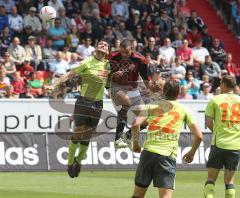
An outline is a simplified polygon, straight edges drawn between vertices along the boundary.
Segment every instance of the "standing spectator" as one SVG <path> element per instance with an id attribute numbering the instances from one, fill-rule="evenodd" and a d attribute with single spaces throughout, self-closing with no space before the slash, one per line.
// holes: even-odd
<path id="1" fill-rule="evenodd" d="M 133 39 L 132 33 L 128 30 L 126 30 L 125 22 L 121 21 L 123 22 L 120 22 L 118 30 L 115 31 L 116 35 L 118 39 L 123 40 L 124 38 Z"/>
<path id="2" fill-rule="evenodd" d="M 29 11 L 29 9 L 33 6 L 33 2 L 35 1 L 29 0 L 19 0 L 18 8 L 19 10 L 19 14 L 24 17 L 25 15 L 26 17 L 26 15 Z"/>
<path id="3" fill-rule="evenodd" d="M 0 45 L 1 54 L 3 54 L 3 52 L 7 51 L 7 49 L 11 43 L 13 35 L 11 34 L 9 29 L 6 25 L 2 31 L 0 35 L 1 47 Z"/>
<path id="4" fill-rule="evenodd" d="M 208 32 L 208 27 L 205 25 L 204 24 L 201 35 L 203 43 L 203 47 L 207 48 L 209 51 L 212 46 L 213 38 Z"/>
<path id="5" fill-rule="evenodd" d="M 158 65 L 160 62 L 160 55 L 158 49 L 155 45 L 155 38 L 153 37 L 149 37 L 148 39 L 148 43 L 146 47 L 143 48 L 142 53 L 143 55 L 150 54 L 154 62 L 155 61 Z"/>
<path id="6" fill-rule="evenodd" d="M 30 64 L 30 60 L 26 58 L 25 59 L 23 65 L 20 67 L 19 72 L 20 70 L 20 75 L 23 79 L 27 81 L 28 80 L 30 79 L 30 75 L 34 70 L 32 66 Z"/>
<path id="7" fill-rule="evenodd" d="M 200 88 L 200 82 L 196 79 L 192 70 L 188 70 L 190 71 L 187 71 L 185 79 L 181 80 L 180 82 L 180 86 L 186 86 L 188 90 L 188 92 L 191 96 L 192 94 L 193 99 L 196 99 L 198 94 L 199 94 Z"/>
<path id="8" fill-rule="evenodd" d="M 82 44 L 78 46 L 76 51 L 79 55 L 81 59 L 85 59 L 91 56 L 95 50 L 96 49 L 92 46 L 91 45 L 92 40 L 90 39 L 92 38 L 88 37 L 84 40 L 83 44 Z"/>
<path id="9" fill-rule="evenodd" d="M 35 7 L 31 7 L 29 10 L 29 14 L 24 17 L 24 26 L 31 26 L 34 33 L 37 34 L 41 33 L 42 29 L 42 25 L 39 19 L 36 15 L 37 9 Z"/>
<path id="10" fill-rule="evenodd" d="M 200 19 L 202 18 L 198 16 L 196 11 L 194 10 L 192 10 L 191 13 L 191 15 L 187 22 L 189 32 L 190 31 L 196 26 L 196 28 L 197 26 L 200 33 L 202 30 L 203 25 L 204 27 L 204 23 L 202 19 Z"/>
<path id="11" fill-rule="evenodd" d="M 98 0 L 98 5 L 100 13 L 100 17 L 108 19 L 110 17 L 111 13 L 111 5 L 109 1 L 107 0 Z"/>
<path id="12" fill-rule="evenodd" d="M 202 64 L 205 62 L 205 58 L 208 54 L 209 56 L 209 53 L 207 49 L 203 47 L 202 46 L 202 40 L 197 40 L 195 43 L 193 48 L 192 49 L 193 55 L 194 65 L 195 69 L 199 69 L 199 68 L 201 65 Z"/>
<path id="13" fill-rule="evenodd" d="M 98 9 L 99 10 L 98 4 L 93 0 L 86 0 L 82 5 L 82 16 L 86 18 L 88 18 L 92 17 L 92 12 L 94 9 Z"/>
<path id="14" fill-rule="evenodd" d="M 117 15 L 123 16 L 123 17 L 125 21 L 129 19 L 129 13 L 128 4 L 122 0 L 114 0 L 112 4 L 111 10 L 111 14 L 114 19 Z"/>
<path id="15" fill-rule="evenodd" d="M 217 38 L 216 37 L 213 41 L 212 46 L 210 49 L 210 51 L 209 51 L 213 61 L 217 62 L 220 65 L 221 69 L 225 69 L 224 65 L 226 54 L 225 50 L 220 46 L 220 40 Z"/>
<path id="16" fill-rule="evenodd" d="M 216 62 L 213 62 L 210 55 L 206 55 L 208 56 L 205 56 L 205 63 L 201 65 L 201 69 L 202 73 L 209 76 L 209 78 L 213 85 L 212 89 L 215 90 L 220 84 L 221 74 L 221 70 L 219 66 Z"/>
<path id="17" fill-rule="evenodd" d="M 13 6 L 12 8 L 12 12 L 11 13 L 8 17 L 9 21 L 9 28 L 14 32 L 14 36 L 19 36 L 21 33 L 23 29 L 23 20 L 22 15 L 21 17 L 18 13 L 17 6 Z"/>
<path id="18" fill-rule="evenodd" d="M 179 56 L 182 63 L 183 62 L 185 65 L 186 66 L 192 66 L 193 64 L 193 55 L 192 50 L 189 46 L 188 48 L 188 43 L 187 39 L 184 39 L 183 42 L 183 46 L 178 49 L 177 52 L 177 56 Z"/>
<path id="19" fill-rule="evenodd" d="M 61 21 L 60 18 L 56 18 L 54 22 L 54 26 L 49 29 L 48 35 L 52 38 L 53 42 L 53 49 L 59 50 L 63 50 L 63 48 L 65 44 L 65 40 L 67 36 L 67 32 L 65 30 L 61 25 Z"/>
<path id="20" fill-rule="evenodd" d="M 234 24 L 233 24 L 239 40 L 240 38 L 240 0 L 238 0 L 232 4 L 232 16 Z"/>
<path id="21" fill-rule="evenodd" d="M 9 21 L 7 15 L 6 14 L 6 10 L 4 5 L 0 5 L 0 31 L 1 33 L 4 28 L 5 27 L 9 25 Z"/>
<path id="22" fill-rule="evenodd" d="M 36 69 L 37 71 L 39 67 L 43 68 L 42 55 L 42 51 L 39 45 L 36 44 L 36 38 L 33 36 L 29 36 L 28 41 L 28 45 L 25 46 L 26 58 L 30 60 L 31 64 L 36 72 Z"/>
<path id="23" fill-rule="evenodd" d="M 108 41 L 108 42 L 110 45 L 111 46 L 115 45 L 114 44 L 114 42 L 116 38 L 116 34 L 113 32 L 112 27 L 111 25 L 107 25 L 105 28 L 105 32 L 104 37 L 103 35 L 104 40 Z"/>
<path id="24" fill-rule="evenodd" d="M 21 65 L 24 61 L 26 57 L 26 53 L 24 48 L 20 45 L 20 41 L 18 37 L 14 37 L 12 42 L 8 48 L 8 52 L 9 52 L 11 60 L 14 61 L 17 67 Z"/>
<path id="25" fill-rule="evenodd" d="M 66 12 L 64 7 L 61 7 L 59 10 L 59 17 L 61 21 L 61 25 L 65 30 L 68 34 L 69 33 L 72 27 L 71 20 L 70 18 L 66 16 Z"/>
<path id="26" fill-rule="evenodd" d="M 203 86 L 203 89 L 197 97 L 197 99 L 205 100 L 209 100 L 213 98 L 213 96 L 210 92 L 211 88 L 210 90 L 210 85 L 207 83 L 203 83 L 202 88 Z"/>
<path id="27" fill-rule="evenodd" d="M 14 5 L 15 7 L 15 2 L 12 0 L 0 0 L 0 5 L 4 5 L 6 9 L 6 13 L 9 14 L 10 14 L 13 7 Z"/>
<path id="28" fill-rule="evenodd" d="M 16 71 L 16 67 L 14 62 L 10 59 L 10 55 L 9 52 L 5 52 L 3 57 L 2 68 L 4 71 L 7 77 L 12 81 L 13 79 L 13 75 Z"/>
<path id="29" fill-rule="evenodd" d="M 159 53 L 161 58 L 165 58 L 167 64 L 170 65 L 173 61 L 174 63 L 175 55 L 176 57 L 175 50 L 175 49 L 171 47 L 171 41 L 168 37 L 164 39 L 164 46 L 163 46 L 159 49 Z"/>
<path id="30" fill-rule="evenodd" d="M 56 10 L 57 14 L 58 14 L 58 13 L 60 9 L 60 8 L 64 7 L 61 0 L 51 0 L 48 2 L 48 6 L 50 6 L 54 8 Z"/>

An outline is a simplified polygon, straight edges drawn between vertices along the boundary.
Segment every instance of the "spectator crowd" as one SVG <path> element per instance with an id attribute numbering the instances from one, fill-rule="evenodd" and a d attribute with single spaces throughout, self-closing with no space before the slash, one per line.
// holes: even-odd
<path id="1" fill-rule="evenodd" d="M 147 59 L 149 80 L 156 81 L 162 78 L 160 71 L 168 71 L 169 77 L 178 81 L 181 86 L 181 93 L 178 99 L 209 99 L 219 92 L 220 78 L 225 74 L 231 74 L 239 82 L 237 67 L 233 62 L 231 53 L 225 51 L 223 42 L 209 34 L 207 26 L 195 10 L 190 10 L 184 0 L 96 0 L 0 0 L 0 98 L 48 98 L 50 93 L 48 86 L 55 82 L 59 77 L 71 69 L 80 65 L 81 61 L 94 54 L 96 43 L 103 38 L 110 43 L 112 51 L 120 50 L 120 41 L 125 38 L 131 38 L 134 42 L 133 48 L 144 55 Z M 80 79 L 76 78 L 61 87 L 61 98 L 73 98 L 78 95 Z M 38 15 L 41 8 L 47 5 L 52 6 L 57 12 L 57 18 L 50 24 L 43 24 Z M 237 6 L 240 10 L 239 0 L 232 4 Z M 235 93 L 240 94 L 239 86 L 236 86 Z M 234 24 L 238 24 L 238 18 Z"/>

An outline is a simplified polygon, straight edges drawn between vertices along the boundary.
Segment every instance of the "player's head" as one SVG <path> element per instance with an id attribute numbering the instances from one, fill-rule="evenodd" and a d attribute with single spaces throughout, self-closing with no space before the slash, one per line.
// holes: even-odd
<path id="1" fill-rule="evenodd" d="M 225 93 L 231 91 L 233 91 L 236 85 L 236 81 L 234 77 L 230 75 L 226 74 L 228 75 L 223 75 L 221 81 L 220 87 L 221 91 L 221 93 Z"/>
<path id="2" fill-rule="evenodd" d="M 123 58 L 127 58 L 130 57 L 133 51 L 133 45 L 134 43 L 132 39 L 125 39 L 121 41 L 120 46 L 120 52 Z"/>
<path id="3" fill-rule="evenodd" d="M 104 41 L 103 39 L 99 41 L 96 48 L 96 53 L 103 53 L 105 57 L 107 57 L 110 51 L 110 47 L 109 43 L 105 40 Z"/>
<path id="4" fill-rule="evenodd" d="M 179 92 L 179 86 L 178 82 L 177 82 L 174 80 L 170 80 L 166 81 L 163 88 L 163 92 L 166 100 L 176 100 L 178 98 Z"/>

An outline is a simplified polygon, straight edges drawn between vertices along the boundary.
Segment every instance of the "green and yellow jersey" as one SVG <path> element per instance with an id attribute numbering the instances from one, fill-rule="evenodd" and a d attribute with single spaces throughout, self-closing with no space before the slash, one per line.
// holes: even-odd
<path id="1" fill-rule="evenodd" d="M 73 70 L 76 74 L 80 75 L 82 80 L 81 87 L 81 96 L 82 96 L 95 101 L 102 100 L 104 93 L 104 89 L 107 82 L 108 75 L 110 72 L 110 66 L 108 61 L 100 61 L 98 60 L 93 56 L 89 58 L 82 61 L 80 66 L 73 69 Z"/>
<path id="2" fill-rule="evenodd" d="M 220 148 L 230 150 L 240 150 L 240 97 L 232 93 L 229 93 L 225 94 L 221 94 L 213 98 L 207 105 L 205 114 L 213 119 L 214 123 L 213 124 L 213 130 L 212 145 L 215 145 Z"/>
<path id="3" fill-rule="evenodd" d="M 147 138 L 144 144 L 144 149 L 154 153 L 160 154 L 166 156 L 170 156 L 174 158 L 177 156 L 178 142 L 184 121 L 188 126 L 196 122 L 190 110 L 185 107 L 181 104 L 176 101 L 161 101 L 153 104 L 150 104 L 146 106 L 148 113 L 148 123 L 149 123 L 147 131 Z"/>

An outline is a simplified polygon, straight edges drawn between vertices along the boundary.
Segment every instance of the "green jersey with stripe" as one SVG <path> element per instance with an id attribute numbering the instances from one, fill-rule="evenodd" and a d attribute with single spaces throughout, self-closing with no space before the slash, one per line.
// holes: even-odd
<path id="1" fill-rule="evenodd" d="M 85 97 L 94 101 L 102 100 L 103 99 L 104 91 L 105 86 L 107 82 L 108 75 L 110 72 L 110 66 L 108 61 L 102 61 L 98 60 L 93 56 L 90 57 L 82 61 L 79 67 L 74 68 L 73 70 L 75 73 L 80 75 L 82 80 L 81 87 L 81 96 Z"/>
<path id="2" fill-rule="evenodd" d="M 213 119 L 214 123 L 213 124 L 213 130 L 212 145 L 215 145 L 220 148 L 230 150 L 240 150 L 240 96 L 238 96 L 232 93 L 228 93 L 224 94 L 221 94 L 213 98 L 208 104 L 206 108 L 205 114 Z"/>
<path id="3" fill-rule="evenodd" d="M 189 127 L 192 123 L 196 123 L 195 119 L 189 109 L 188 109 L 178 102 L 176 101 L 160 101 L 153 104 L 147 105 L 148 117 L 148 121 L 149 125 L 147 131 L 147 138 L 144 144 L 144 149 L 154 153 L 160 154 L 166 156 L 170 156 L 174 158 L 177 156 L 178 142 L 184 121 Z"/>

